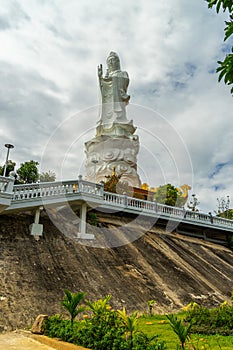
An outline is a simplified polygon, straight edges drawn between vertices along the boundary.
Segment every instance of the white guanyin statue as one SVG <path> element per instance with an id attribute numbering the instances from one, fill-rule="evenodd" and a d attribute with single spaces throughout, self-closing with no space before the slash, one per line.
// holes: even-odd
<path id="1" fill-rule="evenodd" d="M 134 134 L 136 129 L 133 125 L 132 120 L 128 121 L 126 115 L 126 107 L 129 101 L 130 97 L 127 93 L 127 89 L 129 84 L 129 79 L 127 71 L 121 71 L 120 64 L 120 60 L 118 56 L 115 52 L 110 52 L 107 61 L 107 69 L 106 74 L 103 78 L 103 70 L 102 65 L 98 66 L 98 73 L 101 97 L 100 112 L 100 118 L 97 125 L 96 132 L 96 136 L 91 140 L 85 143 L 87 159 L 86 164 L 86 174 L 85 178 L 90 181 L 96 182 L 105 181 L 107 176 L 112 174 L 114 168 L 117 175 L 121 175 L 121 180 L 134 187 L 139 187 L 141 182 L 137 173 L 137 156 L 139 149 L 139 143 L 138 136 Z"/>
<path id="2" fill-rule="evenodd" d="M 102 64 L 98 68 L 98 72 L 100 88 L 101 96 L 101 108 L 100 123 L 105 127 L 103 128 L 108 128 L 112 126 L 114 122 L 121 123 L 127 123 L 126 112 L 125 108 L 129 101 L 130 97 L 127 93 L 127 89 L 129 84 L 129 79 L 127 71 L 121 71 L 120 65 L 120 61 L 118 55 L 114 52 L 110 52 L 110 53 L 107 59 L 107 71 L 105 77 L 103 77 L 103 73 Z"/>

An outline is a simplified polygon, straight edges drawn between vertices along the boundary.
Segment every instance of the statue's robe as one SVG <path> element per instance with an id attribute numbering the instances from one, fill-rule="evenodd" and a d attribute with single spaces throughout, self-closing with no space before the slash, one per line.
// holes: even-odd
<path id="1" fill-rule="evenodd" d="M 114 122 L 119 123 L 127 123 L 126 112 L 125 108 L 128 102 L 130 97 L 127 93 L 127 90 L 129 82 L 129 78 L 127 72 L 123 71 L 115 71 L 110 74 L 107 78 L 102 78 L 100 82 L 102 102 L 101 110 L 100 123 L 105 128 L 111 128 Z"/>

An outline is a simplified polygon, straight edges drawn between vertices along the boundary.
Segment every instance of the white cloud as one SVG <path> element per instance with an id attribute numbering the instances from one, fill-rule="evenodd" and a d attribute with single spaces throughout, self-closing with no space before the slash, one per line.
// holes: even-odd
<path id="1" fill-rule="evenodd" d="M 184 0 L 162 1 L 107 1 L 99 0 L 93 1 L 29 0 L 3 0 L 1 5 L 0 20 L 0 39 L 1 43 L 0 64 L 0 112 L 2 149 L 6 142 L 14 142 L 15 148 L 11 154 L 18 163 L 32 159 L 40 160 L 42 156 L 43 170 L 54 170 L 66 178 L 76 176 L 84 169 L 85 157 L 83 143 L 95 135 L 95 125 L 97 120 L 98 108 L 92 107 L 98 104 L 98 86 L 96 70 L 98 63 L 105 63 L 106 57 L 112 49 L 120 54 L 122 68 L 128 71 L 130 78 L 129 92 L 131 96 L 131 104 L 128 108 L 129 118 L 133 118 L 140 137 L 141 151 L 138 164 L 143 181 L 149 181 L 152 186 L 159 186 L 163 182 L 192 182 L 193 189 L 200 198 L 202 209 L 207 210 L 215 207 L 214 198 L 223 194 L 233 195 L 233 189 L 231 185 L 232 98 L 227 87 L 217 82 L 216 61 L 224 57 L 223 47 L 224 25 L 225 15 L 217 15 L 201 0 L 188 2 Z M 227 163 L 215 175 L 211 176 L 221 163 Z M 163 119 L 164 130 L 158 127 Z M 148 108 L 153 109 L 156 113 L 148 113 Z M 4 148 L 0 160 L 4 162 Z M 165 119 L 158 118 L 159 112 Z M 166 131 L 169 135 L 166 142 Z M 45 156 L 44 150 L 49 150 Z"/>

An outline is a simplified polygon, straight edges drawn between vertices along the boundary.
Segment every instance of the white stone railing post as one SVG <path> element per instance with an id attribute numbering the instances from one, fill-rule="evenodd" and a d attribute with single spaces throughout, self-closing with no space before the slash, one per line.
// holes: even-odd
<path id="1" fill-rule="evenodd" d="M 9 179 L 8 184 L 6 189 L 6 193 L 7 192 L 12 194 L 13 192 L 13 188 L 15 180 L 14 176 L 10 176 Z"/>
<path id="2" fill-rule="evenodd" d="M 8 193 L 12 193 L 13 192 L 13 188 L 15 179 L 13 176 L 7 177 L 0 176 L 0 192 Z"/>
<path id="3" fill-rule="evenodd" d="M 103 198 L 104 194 L 104 181 L 101 181 L 100 184 L 100 196 L 102 196 Z"/>
<path id="4" fill-rule="evenodd" d="M 78 182 L 79 186 L 77 187 L 79 187 L 79 191 L 82 192 L 83 190 L 82 177 L 82 175 L 79 175 L 78 178 Z"/>
<path id="5" fill-rule="evenodd" d="M 13 192 L 13 188 L 15 179 L 13 176 L 7 177 L 0 176 L 0 212 L 1 212 L 10 206 L 12 198 Z"/>
<path id="6" fill-rule="evenodd" d="M 129 206 L 128 205 L 128 201 L 126 192 L 123 192 L 123 202 L 125 207 Z"/>

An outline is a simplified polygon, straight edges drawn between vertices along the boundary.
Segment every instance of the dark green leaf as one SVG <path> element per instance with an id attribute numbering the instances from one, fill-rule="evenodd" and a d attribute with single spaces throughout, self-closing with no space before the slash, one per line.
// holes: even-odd
<path id="1" fill-rule="evenodd" d="M 233 33 L 233 22 L 224 22 L 228 25 L 227 26 L 225 29 L 225 34 L 224 41 L 226 41 Z"/>

